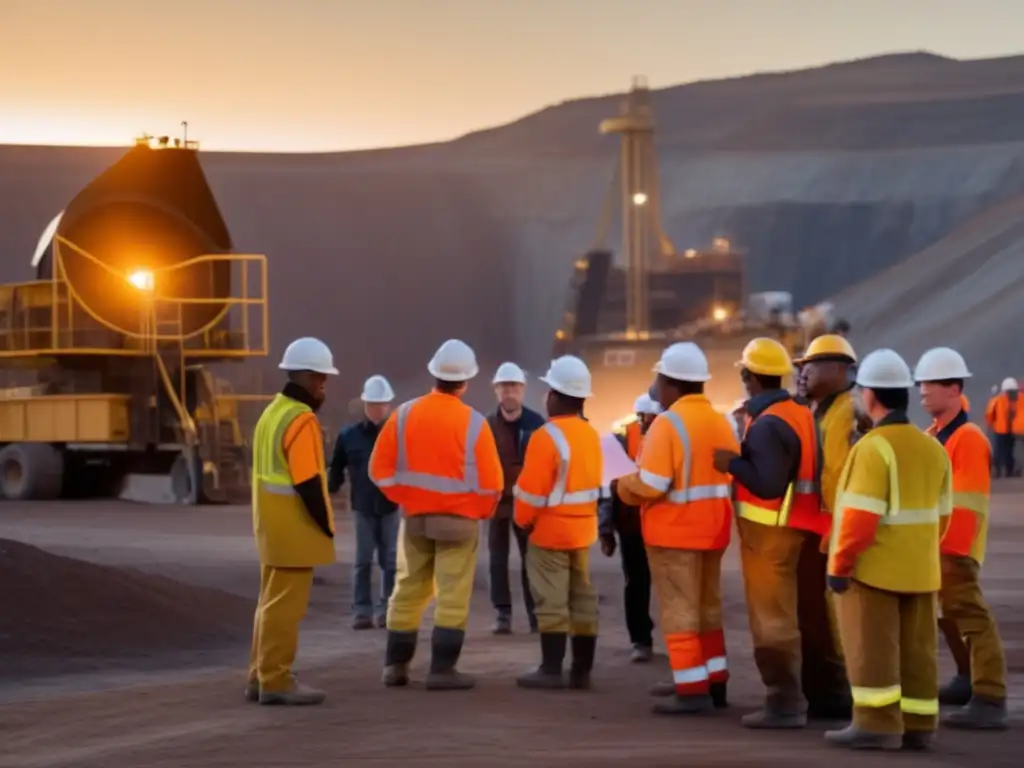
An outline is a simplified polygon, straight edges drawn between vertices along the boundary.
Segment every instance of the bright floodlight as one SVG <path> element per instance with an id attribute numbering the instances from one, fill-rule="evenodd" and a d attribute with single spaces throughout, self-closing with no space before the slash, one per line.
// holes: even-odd
<path id="1" fill-rule="evenodd" d="M 714 308 L 712 315 L 714 320 L 719 322 L 723 321 L 727 319 L 729 314 L 727 309 L 719 306 Z"/>
<path id="2" fill-rule="evenodd" d="M 632 199 L 633 204 L 637 206 L 642 206 L 648 201 L 648 196 L 643 192 L 637 192 L 633 194 Z"/>
<path id="3" fill-rule="evenodd" d="M 127 281 L 141 291 L 151 292 L 154 287 L 154 277 L 153 272 L 146 270 L 137 270 L 129 274 Z"/>

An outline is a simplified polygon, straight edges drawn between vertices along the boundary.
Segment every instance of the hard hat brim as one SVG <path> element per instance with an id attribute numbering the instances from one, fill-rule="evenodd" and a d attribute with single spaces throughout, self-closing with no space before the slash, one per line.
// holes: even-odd
<path id="1" fill-rule="evenodd" d="M 291 371 L 309 371 L 326 375 L 338 375 L 339 373 L 338 369 L 334 367 L 321 367 L 299 366 L 290 365 L 282 362 L 278 367 L 280 370 Z"/>
<path id="2" fill-rule="evenodd" d="M 393 397 L 384 399 L 382 398 L 370 398 L 364 395 L 360 395 L 360 400 L 365 403 L 372 404 L 385 404 L 393 402 L 395 398 Z"/>
<path id="3" fill-rule="evenodd" d="M 468 381 L 476 377 L 479 372 L 479 367 L 474 365 L 471 371 L 463 374 L 458 374 L 439 370 L 431 360 L 427 367 L 429 373 L 436 379 L 454 383 L 458 383 Z"/>
<path id="4" fill-rule="evenodd" d="M 849 364 L 856 364 L 856 360 L 848 355 L 836 352 L 837 353 L 823 353 L 804 356 L 793 360 L 794 365 L 803 365 L 810 362 L 821 361 L 828 361 L 843 362 Z"/>
<path id="5" fill-rule="evenodd" d="M 747 361 L 739 360 L 734 363 L 734 367 L 738 369 L 746 369 L 752 374 L 764 376 L 774 376 L 783 377 L 792 373 L 791 368 L 782 369 L 780 368 L 763 368 L 752 366 Z"/>
<path id="6" fill-rule="evenodd" d="M 663 370 L 660 361 L 651 369 L 654 373 L 665 376 L 667 378 L 677 381 L 681 381 L 695 383 L 701 383 L 709 381 L 713 378 L 710 373 L 702 375 L 698 375 L 688 374 L 684 376 L 680 376 Z"/>
<path id="7" fill-rule="evenodd" d="M 492 380 L 492 385 L 505 384 L 518 384 L 525 385 L 527 381 L 523 380 L 510 378 L 497 378 Z"/>
<path id="8" fill-rule="evenodd" d="M 545 376 L 543 376 L 538 379 L 555 391 L 568 397 L 583 399 L 588 398 L 592 396 L 592 391 L 588 389 L 585 394 L 577 392 L 569 392 L 564 389 L 561 384 L 552 380 Z"/>

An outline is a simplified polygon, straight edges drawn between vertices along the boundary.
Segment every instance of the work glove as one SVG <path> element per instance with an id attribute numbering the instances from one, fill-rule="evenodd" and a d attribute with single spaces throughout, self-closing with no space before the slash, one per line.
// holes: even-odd
<path id="1" fill-rule="evenodd" d="M 827 578 L 827 584 L 829 589 L 836 594 L 844 594 L 849 588 L 851 579 L 848 577 L 844 577 L 828 575 Z"/>
<path id="2" fill-rule="evenodd" d="M 616 550 L 616 541 L 614 535 L 602 535 L 600 538 L 600 545 L 601 551 L 605 556 L 609 557 L 613 556 Z"/>

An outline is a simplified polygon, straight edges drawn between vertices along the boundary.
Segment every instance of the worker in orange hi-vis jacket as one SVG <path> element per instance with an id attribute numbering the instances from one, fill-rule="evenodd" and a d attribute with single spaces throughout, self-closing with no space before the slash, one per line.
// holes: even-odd
<path id="1" fill-rule="evenodd" d="M 460 340 L 448 340 L 438 350 L 426 368 L 436 381 L 433 392 L 401 405 L 386 422 L 377 439 L 369 463 L 369 477 L 391 501 L 399 505 L 403 518 L 399 528 L 396 583 L 388 605 L 387 624 L 388 633 L 383 681 L 387 687 L 407 686 L 423 612 L 436 595 L 430 671 L 426 679 L 426 689 L 457 690 L 473 688 L 473 678 L 456 670 L 465 637 L 477 561 L 479 522 L 493 517 L 503 486 L 503 473 L 493 434 L 484 416 L 461 401 L 469 381 L 480 372 L 473 349 Z"/>
<path id="2" fill-rule="evenodd" d="M 941 347 L 926 351 L 917 366 L 914 376 L 920 386 L 923 407 L 934 419 L 929 430 L 945 447 L 953 468 L 953 512 L 941 538 L 942 587 L 940 597 L 943 619 L 954 626 L 951 644 L 963 637 L 969 655 L 968 677 L 958 670 L 958 675 L 940 690 L 940 702 L 963 707 L 944 718 L 947 727 L 980 730 L 992 730 L 1006 728 L 1006 664 L 1004 650 L 995 620 L 983 597 L 979 579 L 986 548 L 991 481 L 989 443 L 981 429 L 970 421 L 960 402 L 963 381 L 971 376 L 962 356 L 954 350 Z"/>
<path id="3" fill-rule="evenodd" d="M 539 380 L 551 387 L 547 397 L 548 423 L 531 437 L 515 489 L 514 523 L 528 532 L 527 567 L 540 634 L 542 662 L 538 668 L 517 678 L 520 688 L 564 688 L 563 661 L 571 637 L 572 657 L 568 683 L 571 688 L 589 689 L 598 633 L 597 591 L 590 577 L 589 550 L 598 537 L 598 506 L 602 487 L 603 457 L 599 434 L 582 415 L 585 398 L 591 397 L 591 374 L 583 361 L 570 355 L 553 361 L 546 375 Z"/>
<path id="4" fill-rule="evenodd" d="M 996 476 L 1011 477 L 1016 474 L 1015 445 L 1017 439 L 1024 436 L 1024 404 L 1020 397 L 1018 381 L 1012 377 L 1008 377 L 1001 382 L 999 394 L 990 400 L 986 409 L 986 420 L 994 435 Z"/>
<path id="5" fill-rule="evenodd" d="M 658 399 L 666 412 L 656 418 L 646 437 L 637 473 L 618 479 L 614 491 L 624 503 L 640 506 L 643 534 L 661 615 L 661 624 L 668 650 L 673 683 L 656 686 L 652 693 L 672 697 L 657 703 L 653 711 L 664 714 L 700 714 L 726 704 L 728 669 L 722 619 L 720 581 L 722 556 L 729 543 L 733 509 L 729 474 L 714 467 L 715 450 L 738 451 L 738 442 L 726 417 L 716 411 L 702 390 L 710 377 L 706 356 L 697 345 L 686 341 L 668 347 L 656 367 Z"/>

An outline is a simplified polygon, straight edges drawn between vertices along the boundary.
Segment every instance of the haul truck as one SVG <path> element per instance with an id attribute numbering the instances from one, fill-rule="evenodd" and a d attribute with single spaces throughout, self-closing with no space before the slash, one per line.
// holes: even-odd
<path id="1" fill-rule="evenodd" d="M 247 483 L 243 436 L 237 424 L 237 400 L 206 366 L 265 356 L 268 350 L 267 267 L 265 255 L 235 253 L 229 233 L 202 169 L 195 142 L 144 137 L 117 162 L 87 185 L 48 227 L 33 259 L 35 281 L 0 285 L 0 372 L 32 376 L 32 384 L 0 393 L 0 496 L 10 500 L 44 499 L 90 491 L 186 503 L 221 500 L 230 487 Z"/>

